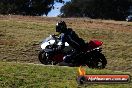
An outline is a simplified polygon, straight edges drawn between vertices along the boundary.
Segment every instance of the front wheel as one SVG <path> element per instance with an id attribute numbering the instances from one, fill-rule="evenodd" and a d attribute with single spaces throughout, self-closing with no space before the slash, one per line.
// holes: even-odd
<path id="1" fill-rule="evenodd" d="M 42 49 L 39 53 L 38 58 L 41 63 L 45 65 L 55 65 L 59 63 L 57 61 L 61 62 L 63 59 L 60 59 L 64 57 L 60 54 L 56 55 L 51 55 L 53 56 L 49 55 L 51 56 L 47 56 L 45 51 L 43 50 Z"/>
<path id="2" fill-rule="evenodd" d="M 105 68 L 105 67 L 107 63 L 107 61 L 105 57 L 102 53 L 99 53 L 91 55 L 91 57 L 89 61 L 88 62 L 88 66 L 91 68 L 96 68 L 101 69 Z"/>
<path id="3" fill-rule="evenodd" d="M 38 55 L 38 58 L 41 63 L 47 65 L 48 63 L 47 59 L 46 54 L 43 50 L 41 50 Z"/>

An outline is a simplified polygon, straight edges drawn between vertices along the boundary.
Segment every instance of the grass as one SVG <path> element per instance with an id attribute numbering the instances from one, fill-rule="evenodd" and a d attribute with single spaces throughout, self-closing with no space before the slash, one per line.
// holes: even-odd
<path id="1" fill-rule="evenodd" d="M 90 88 L 105 88 L 109 87 L 114 88 L 120 88 L 127 87 L 127 88 L 131 87 L 131 85 L 132 83 L 126 84 L 98 84 L 82 85 L 78 85 L 76 81 L 77 76 L 78 72 L 78 68 L 65 67 L 51 66 L 44 66 L 40 65 L 26 64 L 14 63 L 4 62 L 0 62 L 0 87 L 3 88 L 59 88 L 83 88 L 81 87 Z M 108 70 L 103 70 L 89 69 L 87 68 L 86 70 L 87 74 L 125 74 L 122 72 L 115 72 Z"/>
<path id="2" fill-rule="evenodd" d="M 0 26 L 1 24 L 0 29 L 1 41 L 0 43 L 2 47 L 1 46 L 2 51 L 1 49 L 1 54 L 3 53 L 4 55 L 0 55 L 3 57 L 0 59 L 4 58 L 8 58 L 9 56 L 9 59 L 5 59 L 3 60 L 8 60 L 12 61 L 13 59 L 18 61 L 22 61 L 21 60 L 20 58 L 24 59 L 23 57 L 25 56 L 19 56 L 19 55 L 23 55 L 21 51 L 27 51 L 27 53 L 29 49 L 33 47 L 32 46 L 41 42 L 44 37 L 48 36 L 53 29 L 54 28 L 50 28 L 52 27 L 48 25 L 42 25 L 38 23 L 23 22 L 19 21 L 9 20 L 3 20 L 1 21 L 0 22 Z M 26 54 L 25 57 L 28 57 Z M 18 56 L 14 56 L 14 55 L 18 55 Z M 33 53 L 35 51 L 34 49 Z M 30 58 L 26 59 L 29 60 L 29 59 Z M 29 52 L 30 54 L 30 51 Z"/>
<path id="3" fill-rule="evenodd" d="M 75 80 L 76 76 L 77 68 L 68 68 L 58 67 L 40 66 L 24 64 L 19 64 L 22 63 L 35 63 L 40 64 L 40 63 L 37 56 L 39 51 L 39 46 L 40 42 L 50 34 L 54 34 L 55 32 L 55 25 L 58 20 L 62 20 L 59 18 L 34 17 L 12 16 L 0 16 L 0 83 L 0 87 L 14 88 L 23 87 L 36 87 L 44 88 L 51 87 L 56 87 L 75 88 L 79 87 L 76 82 Z M 69 27 L 73 28 L 76 33 L 85 40 L 88 41 L 92 39 L 95 39 L 103 41 L 104 45 L 102 46 L 103 50 L 103 54 L 106 56 L 108 63 L 105 70 L 94 70 L 90 69 L 87 71 L 94 74 L 109 73 L 117 73 L 113 71 L 115 71 L 130 72 L 131 75 L 132 73 L 132 34 L 132 27 L 131 22 L 115 21 L 92 20 L 83 18 L 65 18 L 61 19 L 67 21 L 68 28 Z M 130 84 L 126 84 L 104 85 L 105 84 L 99 85 L 90 85 L 90 87 L 94 88 L 98 88 L 108 87 L 115 88 L 116 86 L 119 88 L 127 87 L 129 88 L 131 86 L 131 82 Z M 12 63 L 6 63 L 8 62 L 14 62 Z M 62 78 L 60 77 L 65 76 Z"/>

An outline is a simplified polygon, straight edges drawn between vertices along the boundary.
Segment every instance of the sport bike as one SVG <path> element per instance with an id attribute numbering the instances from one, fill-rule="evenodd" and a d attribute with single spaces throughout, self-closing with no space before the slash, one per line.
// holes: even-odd
<path id="1" fill-rule="evenodd" d="M 56 35 L 50 35 L 50 36 L 43 40 L 41 44 L 40 43 L 41 51 L 40 49 L 39 54 L 38 56 L 39 60 L 42 64 L 49 65 L 51 64 L 54 65 L 58 64 L 63 61 L 63 57 L 66 55 L 70 54 L 71 53 L 76 51 L 66 42 L 65 43 L 65 48 L 61 50 L 56 51 L 55 48 L 56 48 L 62 44 L 62 42 L 61 42 L 59 37 Z M 102 47 L 103 42 L 102 42 L 98 40 L 92 40 L 88 42 L 87 41 L 85 48 L 85 52 L 83 52 L 77 53 L 76 57 L 73 58 L 71 62 L 73 65 L 74 66 L 86 65 L 90 68 L 101 68 L 99 69 L 105 68 L 105 67 L 107 63 L 107 61 L 105 57 L 101 52 L 102 50 L 101 45 Z"/>

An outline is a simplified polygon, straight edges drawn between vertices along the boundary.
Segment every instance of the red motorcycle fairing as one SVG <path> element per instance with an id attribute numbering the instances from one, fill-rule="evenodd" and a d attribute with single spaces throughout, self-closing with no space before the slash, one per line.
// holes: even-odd
<path id="1" fill-rule="evenodd" d="M 102 41 L 96 40 L 91 40 L 88 44 L 89 48 L 93 49 L 98 47 L 102 45 L 104 43 Z"/>
<path id="2" fill-rule="evenodd" d="M 104 43 L 102 41 L 96 40 L 92 40 L 88 43 L 88 47 L 87 48 L 85 47 L 82 48 L 86 50 L 82 50 L 85 51 L 96 48 L 102 45 Z M 53 60 L 59 63 L 63 61 L 64 54 L 60 53 L 59 54 L 55 54 L 52 58 L 52 60 Z"/>
<path id="3" fill-rule="evenodd" d="M 58 62 L 58 63 L 63 61 L 63 59 L 64 55 L 60 53 L 61 54 L 58 54 L 54 55 L 52 59 L 57 62 Z"/>

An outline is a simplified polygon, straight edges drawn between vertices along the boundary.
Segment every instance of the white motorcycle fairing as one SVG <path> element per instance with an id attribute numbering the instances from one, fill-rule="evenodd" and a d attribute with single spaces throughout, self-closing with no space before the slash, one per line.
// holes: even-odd
<path id="1" fill-rule="evenodd" d="M 55 44 L 59 46 L 63 44 L 62 43 L 59 39 L 55 37 L 56 38 L 51 37 L 53 36 L 51 35 L 45 39 L 41 44 L 41 48 L 42 50 L 46 49 L 47 46 L 51 45 L 51 46 Z M 65 47 L 68 47 L 66 48 L 70 47 L 68 43 L 66 41 L 65 43 Z M 68 48 L 68 50 L 69 50 L 69 49 Z"/>

